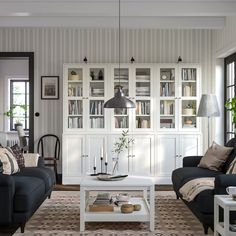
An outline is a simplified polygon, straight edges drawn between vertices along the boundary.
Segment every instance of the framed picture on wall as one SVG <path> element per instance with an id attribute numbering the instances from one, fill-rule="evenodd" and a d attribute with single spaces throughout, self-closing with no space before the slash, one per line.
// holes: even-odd
<path id="1" fill-rule="evenodd" d="M 41 76 L 41 99 L 47 99 L 45 100 L 55 99 L 59 99 L 59 76 Z"/>

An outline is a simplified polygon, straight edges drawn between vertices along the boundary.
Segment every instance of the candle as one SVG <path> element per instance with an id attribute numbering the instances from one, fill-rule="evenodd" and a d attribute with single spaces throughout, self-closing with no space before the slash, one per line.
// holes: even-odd
<path id="1" fill-rule="evenodd" d="M 103 155 L 103 147 L 101 147 L 101 154 L 100 156 L 102 159 Z"/>
<path id="2" fill-rule="evenodd" d="M 107 154 L 107 152 L 105 152 L 105 162 L 108 163 Z"/>
<path id="3" fill-rule="evenodd" d="M 96 167 L 96 156 L 94 156 L 94 167 Z"/>

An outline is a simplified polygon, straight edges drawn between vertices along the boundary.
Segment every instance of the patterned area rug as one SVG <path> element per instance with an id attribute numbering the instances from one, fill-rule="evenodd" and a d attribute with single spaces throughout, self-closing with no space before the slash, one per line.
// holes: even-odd
<path id="1" fill-rule="evenodd" d="M 155 207 L 155 232 L 150 232 L 147 223 L 141 223 L 119 222 L 113 223 L 107 222 L 103 223 L 99 222 L 86 223 L 86 231 L 82 233 L 79 230 L 79 223 L 80 219 L 79 210 L 79 191 L 54 191 L 52 195 L 51 199 L 47 199 L 29 221 L 26 225 L 24 236 L 34 235 L 41 236 L 59 236 L 90 235 L 103 236 L 107 235 L 112 236 L 120 235 L 127 236 L 144 236 L 148 235 L 165 236 L 204 236 L 202 225 L 199 222 L 188 209 L 181 200 L 176 200 L 174 192 L 170 191 L 160 191 L 156 192 Z M 22 235 L 18 229 L 14 236 Z M 213 235 L 212 231 L 210 231 L 209 235 Z"/>

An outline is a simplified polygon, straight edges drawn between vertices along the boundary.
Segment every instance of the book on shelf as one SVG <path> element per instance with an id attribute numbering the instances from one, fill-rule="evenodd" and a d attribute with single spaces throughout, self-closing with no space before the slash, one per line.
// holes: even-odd
<path id="1" fill-rule="evenodd" d="M 68 128 L 82 128 L 82 117 L 69 117 L 68 120 Z"/>
<path id="2" fill-rule="evenodd" d="M 174 85 L 175 87 L 174 83 L 165 82 L 161 82 L 160 91 L 160 96 L 174 96 L 174 92 L 175 90 Z"/>
<path id="3" fill-rule="evenodd" d="M 139 115 L 150 115 L 150 101 L 137 101 L 136 104 L 136 114 Z"/>
<path id="4" fill-rule="evenodd" d="M 174 113 L 174 102 L 172 101 L 164 100 L 166 101 L 161 101 L 160 108 L 160 114 L 163 115 L 173 115 Z"/>
<path id="5" fill-rule="evenodd" d="M 196 68 L 183 68 L 182 71 L 182 80 L 196 80 Z"/>
<path id="6" fill-rule="evenodd" d="M 90 117 L 91 128 L 104 128 L 104 118 L 102 117 Z"/>
<path id="7" fill-rule="evenodd" d="M 69 115 L 78 115 L 82 114 L 82 101 L 76 100 L 69 100 L 68 103 L 68 111 Z"/>
<path id="8" fill-rule="evenodd" d="M 128 128 L 128 117 L 115 117 L 115 128 Z"/>
<path id="9" fill-rule="evenodd" d="M 103 115 L 104 111 L 103 105 L 104 103 L 104 101 L 90 101 L 90 115 Z"/>

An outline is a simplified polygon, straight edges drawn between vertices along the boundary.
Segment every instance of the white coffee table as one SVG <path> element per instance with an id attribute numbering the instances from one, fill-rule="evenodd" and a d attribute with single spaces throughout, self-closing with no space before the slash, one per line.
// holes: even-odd
<path id="1" fill-rule="evenodd" d="M 116 181 L 103 181 L 97 180 L 97 178 L 93 176 L 87 176 L 82 179 L 80 186 L 80 231 L 85 231 L 85 222 L 144 222 L 148 222 L 150 227 L 150 231 L 154 231 L 155 207 L 155 193 L 154 182 L 153 178 L 149 177 L 141 176 L 129 176 L 122 180 Z M 124 192 L 135 191 L 142 191 L 142 197 L 136 198 L 131 198 L 130 202 L 134 204 L 141 204 L 141 211 L 135 211 L 132 213 L 124 214 L 119 211 L 109 212 L 90 212 L 86 210 L 89 201 L 90 193 L 93 191 L 97 192 L 101 191 L 112 192 L 120 191 Z M 148 191 L 149 193 L 149 201 L 148 198 Z"/>
<path id="2" fill-rule="evenodd" d="M 217 236 L 220 234 L 222 236 L 235 236 L 236 234 L 236 232 L 234 232 L 230 230 L 229 217 L 230 211 L 236 211 L 236 201 L 233 200 L 231 196 L 227 195 L 215 195 L 214 202 L 214 235 Z M 219 206 L 223 209 L 224 213 L 224 222 L 220 222 L 219 219 Z"/>

